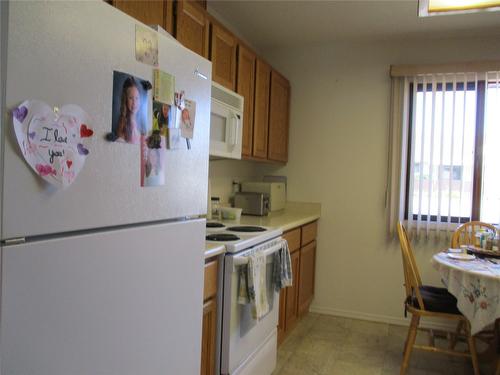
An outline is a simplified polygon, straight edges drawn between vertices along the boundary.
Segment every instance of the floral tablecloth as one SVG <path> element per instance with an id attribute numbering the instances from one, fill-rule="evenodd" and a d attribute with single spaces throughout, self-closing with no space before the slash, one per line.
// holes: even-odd
<path id="1" fill-rule="evenodd" d="M 457 306 L 464 316 L 467 317 L 471 324 L 471 333 L 476 334 L 500 317 L 500 259 L 493 260 L 496 264 L 485 259 L 465 260 L 454 260 L 447 256 L 447 253 L 442 252 L 433 256 L 432 261 L 434 268 L 438 270 L 442 281 L 450 293 L 456 297 L 458 302 Z"/>

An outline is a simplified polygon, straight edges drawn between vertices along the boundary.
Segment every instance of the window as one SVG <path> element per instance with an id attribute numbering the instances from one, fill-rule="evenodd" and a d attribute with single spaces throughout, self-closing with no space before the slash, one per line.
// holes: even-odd
<path id="1" fill-rule="evenodd" d="M 460 223 L 472 220 L 479 220 L 498 224 L 500 220 L 500 89 L 498 73 L 478 75 L 454 74 L 424 75 L 407 79 L 408 117 L 404 218 L 409 221 L 432 223 Z"/>

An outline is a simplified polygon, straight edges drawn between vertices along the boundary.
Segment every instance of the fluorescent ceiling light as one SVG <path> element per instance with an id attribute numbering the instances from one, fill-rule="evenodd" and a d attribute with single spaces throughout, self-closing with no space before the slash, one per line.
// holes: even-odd
<path id="1" fill-rule="evenodd" d="M 419 16 L 421 17 L 437 15 L 472 13 L 484 11 L 500 11 L 500 1 L 486 0 L 419 0 Z"/>

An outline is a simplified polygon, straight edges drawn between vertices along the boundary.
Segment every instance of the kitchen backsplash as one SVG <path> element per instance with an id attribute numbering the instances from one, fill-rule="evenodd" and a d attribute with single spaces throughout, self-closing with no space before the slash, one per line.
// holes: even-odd
<path id="1" fill-rule="evenodd" d="M 233 195 L 233 181 L 241 182 L 244 181 L 262 181 L 262 178 L 267 175 L 287 175 L 283 165 L 279 165 L 255 162 L 251 161 L 239 160 L 220 159 L 218 160 L 210 160 L 209 165 L 209 176 L 211 184 L 211 196 L 219 197 L 223 205 L 227 205 L 231 196 Z"/>
<path id="2" fill-rule="evenodd" d="M 231 196 L 233 195 L 233 181 L 238 181 L 236 182 L 255 180 L 257 181 L 261 180 L 263 175 L 259 173 L 256 163 L 238 160 L 211 160 L 209 164 L 209 176 L 211 184 L 211 195 L 219 198 L 223 204 L 228 204 Z"/>

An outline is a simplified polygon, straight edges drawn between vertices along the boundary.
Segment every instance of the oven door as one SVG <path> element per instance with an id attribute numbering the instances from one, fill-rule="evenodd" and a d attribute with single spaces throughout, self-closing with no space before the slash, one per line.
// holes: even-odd
<path id="1" fill-rule="evenodd" d="M 259 375 L 271 374 L 276 364 L 276 331 L 278 322 L 279 294 L 275 289 L 273 278 L 273 263 L 274 253 L 279 250 L 281 246 L 278 241 L 271 241 L 276 245 L 271 246 L 264 244 L 251 249 L 251 250 L 225 256 L 222 332 L 221 365 L 221 374 L 241 375 L 242 374 L 259 373 Z M 259 320 L 253 319 L 250 304 L 243 305 L 238 303 L 238 267 L 246 267 L 245 256 L 260 247 L 266 254 L 266 281 L 269 312 Z"/>

